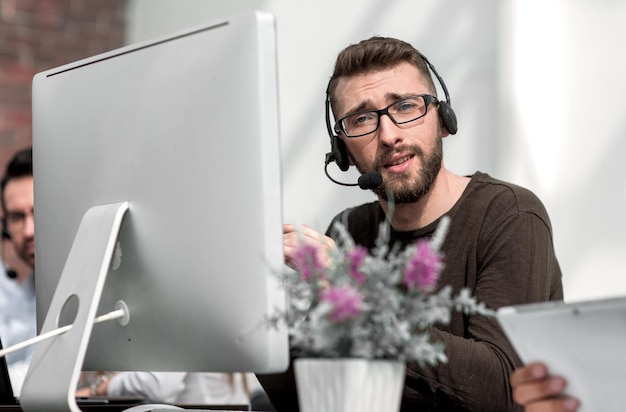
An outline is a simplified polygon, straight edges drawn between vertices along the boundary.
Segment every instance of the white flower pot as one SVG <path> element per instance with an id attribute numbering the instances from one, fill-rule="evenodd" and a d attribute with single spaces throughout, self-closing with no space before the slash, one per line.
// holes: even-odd
<path id="1" fill-rule="evenodd" d="M 327 359 L 322 358 L 302 358 L 296 359 L 294 364 L 300 412 L 399 412 L 403 389 L 405 374 L 405 362 L 389 360 L 376 360 L 353 358 Z"/>

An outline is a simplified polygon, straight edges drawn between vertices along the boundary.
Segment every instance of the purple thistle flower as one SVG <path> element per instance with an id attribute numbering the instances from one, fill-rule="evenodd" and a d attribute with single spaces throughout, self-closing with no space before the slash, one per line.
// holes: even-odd
<path id="1" fill-rule="evenodd" d="M 349 285 L 337 287 L 331 287 L 323 290 L 320 295 L 321 300 L 330 303 L 333 308 L 327 318 L 332 322 L 342 322 L 359 315 L 362 310 L 363 299 L 360 293 Z"/>
<path id="2" fill-rule="evenodd" d="M 366 248 L 357 244 L 354 248 L 346 252 L 345 255 L 349 263 L 348 270 L 350 276 L 360 284 L 364 283 L 366 279 L 364 274 L 361 272 L 359 270 L 368 252 Z"/>
<path id="3" fill-rule="evenodd" d="M 296 270 L 300 273 L 301 277 L 304 281 L 308 281 L 312 277 L 316 275 L 320 277 L 324 277 L 324 273 L 325 267 L 319 256 L 318 251 L 313 245 L 306 243 L 302 243 L 296 249 L 292 259 L 293 264 Z"/>
<path id="4" fill-rule="evenodd" d="M 439 273 L 442 267 L 442 259 L 436 252 L 432 250 L 427 240 L 423 239 L 417 242 L 414 254 L 408 260 L 405 267 L 404 276 L 404 281 L 411 290 L 416 287 L 420 290 L 425 292 L 433 289 L 438 281 Z"/>

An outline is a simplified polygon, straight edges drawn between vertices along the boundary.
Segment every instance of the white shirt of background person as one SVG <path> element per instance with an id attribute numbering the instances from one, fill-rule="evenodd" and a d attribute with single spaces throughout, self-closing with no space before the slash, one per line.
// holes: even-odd
<path id="1" fill-rule="evenodd" d="M 37 336 L 34 276 L 30 276 L 21 284 L 7 276 L 4 266 L 0 264 L 0 337 L 3 347 L 6 348 Z M 8 368 L 14 395 L 19 397 L 24 379 L 35 347 L 33 345 L 6 355 Z"/>
<path id="2" fill-rule="evenodd" d="M 232 374 L 222 373 L 155 372 L 119 372 L 110 379 L 107 390 L 107 396 L 111 397 L 120 396 L 141 396 L 148 403 L 223 405 L 233 404 L 242 405 L 249 404 L 249 397 L 243 375 L 239 373 Z"/>

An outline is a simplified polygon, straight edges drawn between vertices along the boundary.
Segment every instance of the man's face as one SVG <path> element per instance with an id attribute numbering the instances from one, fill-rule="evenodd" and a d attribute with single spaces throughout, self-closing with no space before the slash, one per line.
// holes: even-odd
<path id="1" fill-rule="evenodd" d="M 416 202 L 428 192 L 442 166 L 442 134 L 440 130 L 436 104 L 431 104 L 425 116 L 415 121 L 398 127 L 386 114 L 380 117 L 378 130 L 371 134 L 355 138 L 342 137 L 355 165 L 361 173 L 377 171 L 382 174 L 384 186 L 374 191 L 386 200 L 385 186 L 393 192 L 395 203 L 409 203 Z M 417 69 L 408 63 L 402 63 L 390 69 L 352 76 L 339 79 L 335 93 L 336 119 L 357 111 L 380 109 L 409 96 L 421 94 L 433 94 Z"/>
<path id="2" fill-rule="evenodd" d="M 34 222 L 34 199 L 33 176 L 26 176 L 19 178 L 9 180 L 6 185 L 4 191 L 5 210 L 4 215 L 6 227 L 16 252 L 22 260 L 33 268 L 35 264 L 35 256 L 34 251 L 35 247 L 34 240 L 35 231 Z"/>

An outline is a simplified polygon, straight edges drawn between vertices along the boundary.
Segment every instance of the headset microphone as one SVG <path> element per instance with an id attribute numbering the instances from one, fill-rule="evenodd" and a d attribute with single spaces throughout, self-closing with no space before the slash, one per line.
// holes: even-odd
<path id="1" fill-rule="evenodd" d="M 377 172 L 368 172 L 359 177 L 358 182 L 359 187 L 364 190 L 375 189 L 379 187 L 383 184 L 383 179 L 381 173 Z"/>
<path id="2" fill-rule="evenodd" d="M 375 189 L 381 186 L 383 182 L 382 175 L 378 172 L 370 172 L 366 173 L 359 177 L 357 183 L 347 183 L 338 181 L 331 177 L 328 171 L 328 164 L 333 161 L 332 154 L 327 152 L 324 171 L 329 180 L 330 180 L 334 183 L 344 186 L 359 186 L 361 189 L 366 190 Z"/>

